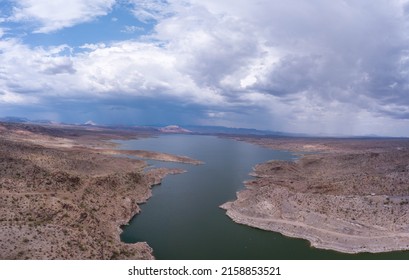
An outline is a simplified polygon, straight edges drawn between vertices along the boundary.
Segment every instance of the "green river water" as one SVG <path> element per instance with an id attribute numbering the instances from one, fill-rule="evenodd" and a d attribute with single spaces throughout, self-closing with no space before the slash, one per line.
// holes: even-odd
<path id="1" fill-rule="evenodd" d="M 155 161 L 147 161 L 153 167 L 175 167 L 187 170 L 184 174 L 166 176 L 161 185 L 153 188 L 153 196 L 141 207 L 142 211 L 131 220 L 128 226 L 124 227 L 121 236 L 123 242 L 131 243 L 145 241 L 153 248 L 155 258 L 160 259 L 208 259 L 212 260 L 225 259 L 377 259 L 409 259 L 409 251 L 375 254 L 344 254 L 333 251 L 311 248 L 310 243 L 304 240 L 286 237 L 278 233 L 269 232 L 234 223 L 219 206 L 225 202 L 235 199 L 237 191 L 243 189 L 243 181 L 250 179 L 249 173 L 254 165 L 270 160 L 293 160 L 297 158 L 292 152 L 271 150 L 247 143 L 210 136 L 184 135 L 165 135 L 157 138 L 150 138 L 138 140 L 116 141 L 121 144 L 120 149 L 131 149 L 148 150 L 188 156 L 203 161 L 203 165 L 196 166 L 184 164 Z"/>

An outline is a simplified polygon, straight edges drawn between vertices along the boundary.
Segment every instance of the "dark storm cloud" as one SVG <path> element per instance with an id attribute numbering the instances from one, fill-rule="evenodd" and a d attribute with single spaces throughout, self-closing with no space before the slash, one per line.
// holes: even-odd
<path id="1" fill-rule="evenodd" d="M 385 134 L 399 134 L 409 126 L 409 3 L 398 0 L 347 0 L 341 1 L 313 0 L 307 1 L 249 0 L 177 0 L 159 1 L 130 1 L 127 6 L 139 19 L 148 21 L 153 25 L 148 34 L 126 41 L 113 41 L 107 38 L 104 42 L 84 45 L 78 53 L 69 45 L 58 47 L 32 47 L 17 39 L 0 40 L 0 85 L 5 93 L 0 98 L 4 104 L 25 102 L 30 92 L 33 101 L 46 104 L 53 96 L 63 104 L 68 100 L 78 102 L 78 107 L 89 109 L 83 115 L 90 119 L 116 120 L 127 119 L 178 122 L 211 122 L 235 125 L 260 126 L 265 128 L 307 132 L 377 133 L 380 129 Z M 39 19 L 45 33 L 81 22 L 80 9 L 71 11 L 72 15 L 62 24 L 45 16 L 46 1 L 33 2 L 31 19 Z M 98 1 L 105 8 L 91 17 L 99 16 L 109 11 L 113 1 L 85 0 L 77 3 Z M 63 116 L 70 113 L 59 107 Z M 112 106 L 119 106 L 122 110 L 111 110 Z M 21 15 L 27 14 L 28 10 L 21 10 Z"/>
<path id="2" fill-rule="evenodd" d="M 65 61 L 54 62 L 46 66 L 44 70 L 42 70 L 42 72 L 48 75 L 53 75 L 66 73 L 67 74 L 73 74 L 77 71 L 74 69 L 73 62 L 70 60 L 63 60 Z"/>
<path id="3" fill-rule="evenodd" d="M 323 73 L 316 73 L 321 70 L 320 63 L 321 65 L 320 57 L 311 55 L 309 56 L 297 56 L 291 55 L 283 58 L 277 64 L 268 74 L 260 78 L 257 84 L 251 89 L 258 91 L 278 96 L 282 96 L 307 90 L 311 88 L 318 88 L 321 82 L 318 76 Z"/>

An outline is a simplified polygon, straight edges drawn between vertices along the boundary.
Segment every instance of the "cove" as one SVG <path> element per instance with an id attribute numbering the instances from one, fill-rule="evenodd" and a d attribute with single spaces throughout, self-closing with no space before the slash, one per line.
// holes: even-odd
<path id="1" fill-rule="evenodd" d="M 120 149 L 135 149 L 169 153 L 186 156 L 203 161 L 203 165 L 198 166 L 147 160 L 148 164 L 153 168 L 158 167 L 181 168 L 188 171 L 184 174 L 166 176 L 161 185 L 153 188 L 151 198 L 141 206 L 141 213 L 132 218 L 129 224 L 122 229 L 121 240 L 128 243 L 146 241 L 152 248 L 156 259 L 208 259 L 212 260 L 225 259 L 381 259 L 409 259 L 409 252 L 398 252 L 375 254 L 364 253 L 358 254 L 345 254 L 332 251 L 311 248 L 308 242 L 304 240 L 286 237 L 278 233 L 265 231 L 234 223 L 219 206 L 236 198 L 236 192 L 244 188 L 243 181 L 251 179 L 249 175 L 254 165 L 270 160 L 293 160 L 298 157 L 291 152 L 272 150 L 244 142 L 210 136 L 188 135 L 164 135 L 159 137 L 135 140 L 115 141 L 120 144 Z"/>

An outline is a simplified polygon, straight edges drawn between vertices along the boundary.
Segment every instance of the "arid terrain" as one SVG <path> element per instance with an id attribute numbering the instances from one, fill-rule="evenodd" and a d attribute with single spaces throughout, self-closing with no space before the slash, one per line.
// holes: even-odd
<path id="1" fill-rule="evenodd" d="M 256 178 L 245 183 L 247 188 L 239 193 L 236 201 L 226 203 L 222 206 L 233 220 L 239 223 L 262 229 L 279 232 L 287 236 L 308 239 L 314 247 L 334 250 L 347 253 L 370 252 L 380 252 L 409 249 L 409 139 L 302 139 L 235 137 L 236 140 L 245 141 L 275 149 L 283 149 L 301 153 L 299 158 L 296 162 L 273 161 L 257 165 L 252 174 Z"/>
<path id="2" fill-rule="evenodd" d="M 102 129 L 93 127 L 45 126 L 26 124 L 18 124 L 0 123 L 0 259 L 153 259 L 152 250 L 146 243 L 126 244 L 120 241 L 120 226 L 126 224 L 140 210 L 138 204 L 143 203 L 151 196 L 151 186 L 160 183 L 162 178 L 168 174 L 177 174 L 185 171 L 178 169 L 153 169 L 145 172 L 146 163 L 138 159 L 114 156 L 118 153 L 169 161 L 176 161 L 197 164 L 201 162 L 184 157 L 141 151 L 131 152 L 115 150 L 114 144 L 106 141 L 112 139 L 126 139 L 149 136 L 152 132 Z"/>
<path id="3" fill-rule="evenodd" d="M 139 204 L 146 202 L 151 195 L 151 186 L 160 183 L 163 176 L 185 172 L 180 169 L 144 169 L 148 165 L 141 159 L 149 159 L 196 164 L 203 162 L 180 155 L 165 154 L 151 151 L 117 149 L 113 139 L 131 139 L 155 136 L 155 132 L 148 129 L 116 129 L 60 125 L 41 125 L 0 123 L 0 259 L 153 259 L 152 250 L 147 243 L 125 244 L 120 239 L 121 227 L 140 211 Z M 256 165 L 251 175 L 255 178 L 245 183 L 247 188 L 239 193 L 236 201 L 226 203 L 222 206 L 234 221 L 254 227 L 279 232 L 288 236 L 307 239 L 315 247 L 350 253 L 367 252 L 380 252 L 409 249 L 409 139 L 336 139 L 244 137 L 230 137 L 235 140 L 248 142 L 274 149 L 290 150 L 300 155 L 299 159 L 293 162 L 272 161 Z"/>

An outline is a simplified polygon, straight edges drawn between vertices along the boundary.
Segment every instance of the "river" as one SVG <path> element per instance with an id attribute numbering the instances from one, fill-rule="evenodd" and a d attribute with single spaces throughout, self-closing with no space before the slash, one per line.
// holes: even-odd
<path id="1" fill-rule="evenodd" d="M 146 204 L 141 205 L 141 213 L 135 216 L 123 230 L 121 241 L 129 243 L 145 241 L 153 248 L 155 259 L 208 259 L 212 260 L 223 259 L 409 259 L 409 252 L 400 252 L 376 254 L 344 254 L 332 251 L 312 248 L 306 240 L 285 237 L 279 233 L 269 232 L 234 223 L 219 206 L 224 203 L 235 199 L 237 191 L 243 189 L 243 181 L 250 179 L 249 173 L 255 164 L 271 160 L 294 160 L 297 156 L 291 152 L 272 150 L 248 143 L 210 136 L 186 135 L 164 135 L 159 137 L 136 140 L 115 141 L 120 144 L 120 149 L 134 149 L 155 151 L 187 156 L 205 162 L 196 166 L 185 164 L 147 160 L 152 168 L 157 167 L 184 168 L 186 173 L 168 176 L 163 180 L 161 185 L 153 188 L 153 194 Z"/>

